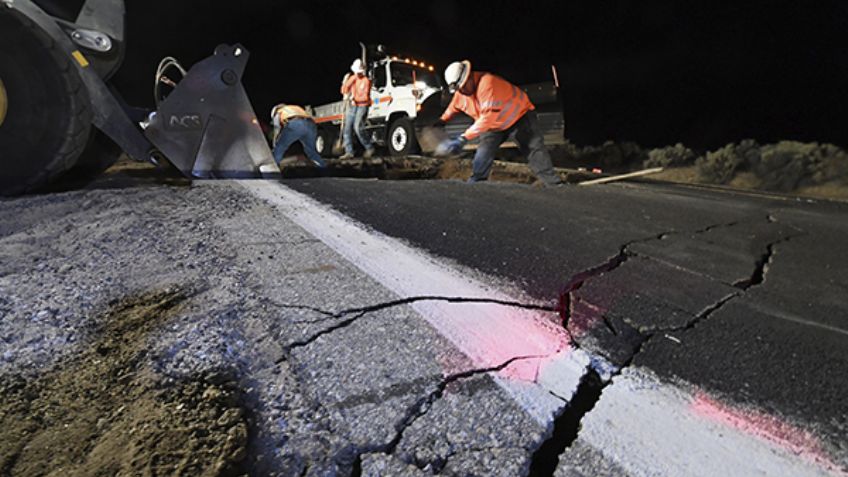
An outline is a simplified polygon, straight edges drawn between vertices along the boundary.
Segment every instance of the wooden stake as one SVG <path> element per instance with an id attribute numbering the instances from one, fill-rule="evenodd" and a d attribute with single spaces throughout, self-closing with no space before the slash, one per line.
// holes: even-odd
<path id="1" fill-rule="evenodd" d="M 581 182 L 577 185 L 584 186 L 607 183 L 637 177 L 658 173 L 664 170 L 661 166 L 656 168 L 653 168 L 620 175 L 613 176 Z"/>

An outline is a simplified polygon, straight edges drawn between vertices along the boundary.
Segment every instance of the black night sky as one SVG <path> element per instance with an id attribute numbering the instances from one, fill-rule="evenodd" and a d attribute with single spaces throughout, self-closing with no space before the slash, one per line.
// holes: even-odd
<path id="1" fill-rule="evenodd" d="M 273 104 L 282 101 L 313 105 L 336 100 L 339 82 L 353 58 L 359 55 L 358 42 L 381 43 L 437 65 L 440 70 L 454 59 L 469 58 L 477 68 L 495 72 L 518 84 L 549 79 L 552 63 L 559 68 L 566 106 L 567 136 L 578 144 L 596 144 L 608 139 L 636 141 L 648 147 L 680 142 L 695 148 L 712 148 L 748 137 L 764 142 L 786 139 L 831 142 L 848 147 L 848 1 L 801 2 L 756 1 L 728 2 L 618 1 L 614 0 L 541 2 L 529 1 L 313 1 L 243 0 L 237 2 L 200 0 L 128 0 L 128 57 L 114 82 L 132 105 L 151 106 L 154 68 L 163 55 L 177 56 L 186 67 L 209 55 L 218 43 L 243 43 L 252 53 L 244 83 L 261 120 Z"/>

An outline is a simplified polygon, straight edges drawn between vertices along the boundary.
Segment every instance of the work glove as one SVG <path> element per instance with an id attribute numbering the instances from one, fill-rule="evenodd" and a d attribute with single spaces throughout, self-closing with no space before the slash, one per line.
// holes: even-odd
<path id="1" fill-rule="evenodd" d="M 468 141 L 462 136 L 442 141 L 436 149 L 435 155 L 441 157 L 452 155 L 456 155 L 460 153 Z"/>

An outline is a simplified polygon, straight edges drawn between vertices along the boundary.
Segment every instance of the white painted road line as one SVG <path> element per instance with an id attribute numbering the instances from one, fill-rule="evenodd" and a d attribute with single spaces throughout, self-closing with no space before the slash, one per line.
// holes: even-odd
<path id="1" fill-rule="evenodd" d="M 410 305 L 479 368 L 495 367 L 517 357 L 534 357 L 517 361 L 495 376 L 496 381 L 532 416 L 543 426 L 550 425 L 555 412 L 562 408 L 564 402 L 552 395 L 568 398 L 575 392 L 589 362 L 588 356 L 583 351 L 570 348 L 568 335 L 541 312 L 491 303 L 450 303 L 439 301 L 418 301 Z M 457 272 L 451 266 L 397 240 L 374 231 L 325 205 L 278 182 L 248 180 L 237 182 L 256 196 L 277 207 L 279 211 L 399 297 L 433 296 L 484 299 L 515 302 L 519 301 Z"/>
<path id="2" fill-rule="evenodd" d="M 607 387 L 595 408 L 583 418 L 579 440 L 594 449 L 606 460 L 611 460 L 631 476 L 762 476 L 805 476 L 846 475 L 821 447 L 815 437 L 776 418 L 756 411 L 736 409 L 713 400 L 698 392 L 664 384 L 649 371 L 637 368 L 626 370 Z M 569 466 L 567 457 L 559 463 L 563 470 Z"/>

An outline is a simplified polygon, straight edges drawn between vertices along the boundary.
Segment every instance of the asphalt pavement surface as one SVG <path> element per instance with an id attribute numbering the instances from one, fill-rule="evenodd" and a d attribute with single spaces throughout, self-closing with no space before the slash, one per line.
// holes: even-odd
<path id="1" fill-rule="evenodd" d="M 14 475 L 117 473 L 175 473 L 226 475 L 843 475 L 848 473 L 847 367 L 848 361 L 848 252 L 842 244 L 848 230 L 848 205 L 641 184 L 544 189 L 518 185 L 430 181 L 400 182 L 340 179 L 198 182 L 189 187 L 140 183 L 0 201 L 0 386 L 7 399 L 0 412 L 0 473 Z"/>
<path id="2" fill-rule="evenodd" d="M 560 307 L 577 343 L 612 362 L 617 372 L 630 366 L 658 377 L 659 381 L 680 383 L 754 418 L 744 427 L 751 433 L 778 436 L 796 452 L 815 437 L 816 459 L 837 470 L 848 464 L 848 414 L 842 398 L 848 391 L 848 273 L 848 251 L 842 244 L 848 228 L 845 204 L 709 191 L 682 187 L 647 185 L 615 185 L 600 187 L 567 187 L 554 190 L 495 183 L 472 186 L 457 182 L 362 182 L 323 180 L 288 182 L 291 187 L 329 205 L 376 230 L 488 274 L 508 280 L 536 298 Z M 586 475 L 597 473 L 588 457 L 570 471 L 579 474 L 582 466 L 589 466 Z M 602 418 L 588 414 L 584 426 L 603 426 Z M 604 460 L 605 442 L 594 443 L 597 460 Z M 720 419 L 725 408 L 716 404 L 715 413 Z"/>

